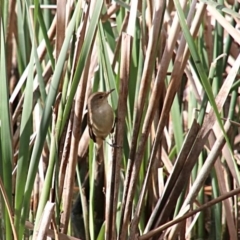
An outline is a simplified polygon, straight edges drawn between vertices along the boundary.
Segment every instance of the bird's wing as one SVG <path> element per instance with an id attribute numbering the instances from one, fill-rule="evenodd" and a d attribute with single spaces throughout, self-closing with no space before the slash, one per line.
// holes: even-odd
<path id="1" fill-rule="evenodd" d="M 88 112 L 87 122 L 88 122 L 89 135 L 91 139 L 95 142 L 96 142 L 96 137 L 93 132 L 92 127 L 92 126 L 89 115 L 91 113 Z"/>

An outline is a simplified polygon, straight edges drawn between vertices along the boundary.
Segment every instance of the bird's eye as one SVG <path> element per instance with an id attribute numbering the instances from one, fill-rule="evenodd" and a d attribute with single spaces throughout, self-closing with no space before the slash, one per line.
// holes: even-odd
<path id="1" fill-rule="evenodd" d="M 103 98 L 102 94 L 100 97 L 99 95 L 99 99 L 102 99 Z"/>

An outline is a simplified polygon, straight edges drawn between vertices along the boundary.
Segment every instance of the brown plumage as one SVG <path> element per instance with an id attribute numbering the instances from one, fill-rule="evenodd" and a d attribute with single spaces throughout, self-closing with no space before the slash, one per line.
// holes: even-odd
<path id="1" fill-rule="evenodd" d="M 109 104 L 107 100 L 108 95 L 115 89 L 113 89 L 107 92 L 97 92 L 90 95 L 87 105 L 88 105 L 88 120 L 89 134 L 92 139 L 96 143 L 101 147 L 102 143 L 112 130 L 114 125 L 114 113 L 112 108 Z"/>

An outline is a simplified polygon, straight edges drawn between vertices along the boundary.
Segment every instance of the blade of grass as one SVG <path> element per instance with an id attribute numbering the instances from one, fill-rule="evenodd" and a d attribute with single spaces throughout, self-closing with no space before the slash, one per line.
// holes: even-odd
<path id="1" fill-rule="evenodd" d="M 219 125 L 224 134 L 227 143 L 230 149 L 231 149 L 231 145 L 224 129 L 219 112 L 218 112 L 221 108 L 221 106 L 216 104 L 212 90 L 211 86 L 209 82 L 205 71 L 204 68 L 201 63 L 200 60 L 194 41 L 191 35 L 188 27 L 185 21 L 185 19 L 183 11 L 178 0 L 174 0 L 174 2 L 177 12 L 179 16 L 179 20 L 182 28 L 183 33 L 187 42 L 191 54 L 199 74 L 200 78 L 200 79 L 207 94 L 209 101 L 210 102 L 216 117 Z"/>
<path id="2" fill-rule="evenodd" d="M 82 122 L 81 121 L 83 114 L 84 103 L 88 78 L 88 74 L 92 52 L 93 45 L 94 45 L 98 22 L 99 22 L 103 1 L 99 1 L 93 2 L 90 9 L 93 9 L 90 22 L 81 51 L 80 55 L 74 76 L 67 103 L 64 111 L 63 120 L 60 132 L 62 132 L 64 125 L 69 113 L 69 111 L 72 107 L 72 102 L 74 97 L 77 89 L 76 102 L 74 107 L 74 111 L 73 130 L 71 136 L 71 144 L 69 156 L 69 162 L 66 182 L 68 187 L 65 191 L 63 201 L 64 212 L 61 217 L 62 229 L 63 233 L 67 231 L 70 216 L 71 204 L 72 206 L 71 198 L 73 193 L 74 179 L 74 175 L 76 171 L 78 148 L 79 141 L 82 133 L 80 132 Z"/>
<path id="3" fill-rule="evenodd" d="M 32 52 L 29 67 L 29 73 L 27 81 L 27 85 L 25 90 L 25 94 L 23 108 L 21 123 L 20 129 L 19 152 L 17 166 L 16 186 L 15 203 L 15 225 L 18 230 L 18 236 L 20 240 L 22 238 L 22 234 L 24 230 L 25 224 L 25 220 L 21 221 L 21 211 L 24 197 L 24 193 L 25 185 L 28 173 L 30 151 L 29 147 L 30 137 L 32 133 L 32 118 L 33 96 L 33 76 L 34 56 L 33 49 Z"/>
<path id="4" fill-rule="evenodd" d="M 52 126 L 51 143 L 50 150 L 48 167 L 46 172 L 46 176 L 45 177 L 41 195 L 39 202 L 37 211 L 35 219 L 35 224 L 34 231 L 33 235 L 37 234 L 38 228 L 41 221 L 42 214 L 44 211 L 45 205 L 46 205 L 49 198 L 49 195 L 52 188 L 53 179 L 54 175 L 54 170 L 57 171 L 56 168 L 55 164 L 56 162 L 56 156 L 57 148 L 56 150 L 57 142 L 57 141 L 54 134 L 55 124 L 54 126 L 56 117 L 54 113 L 53 115 Z M 56 109 L 54 109 L 53 112 L 56 113 Z"/>
<path id="5" fill-rule="evenodd" d="M 128 163 L 125 183 L 123 197 L 121 212 L 120 229 L 120 235 L 123 231 L 122 239 L 125 239 L 126 236 L 127 226 L 129 219 L 133 197 L 133 192 L 129 193 L 129 189 L 134 189 L 136 183 L 136 179 L 133 179 L 132 183 L 133 187 L 130 184 L 132 173 L 133 167 L 137 169 L 136 171 L 138 172 L 140 165 L 140 161 L 134 159 L 136 154 L 138 136 L 140 129 L 141 121 L 143 113 L 142 109 L 143 109 L 146 101 L 147 93 L 146 89 L 148 89 L 150 82 L 154 65 L 156 54 L 156 50 L 158 46 L 158 41 L 160 33 L 163 15 L 163 11 L 165 7 L 165 4 L 161 5 L 159 1 L 156 7 L 153 22 L 155 23 L 152 28 L 150 34 L 149 43 L 147 48 L 141 82 L 138 98 L 135 102 L 135 109 L 137 109 L 135 114 L 133 131 L 130 151 L 128 159 Z M 137 154 L 140 150 L 141 154 L 145 149 L 143 145 L 145 145 L 146 139 L 144 137 L 143 143 L 139 146 Z"/>
<path id="6" fill-rule="evenodd" d="M 202 2 L 215 8 L 216 10 L 221 11 L 224 13 L 226 13 L 233 17 L 235 17 L 239 19 L 240 19 L 240 14 L 239 14 L 234 10 L 228 8 L 223 5 L 223 3 L 219 3 L 209 0 L 199 0 Z"/>
<path id="7" fill-rule="evenodd" d="M 95 236 L 94 231 L 94 210 L 94 171 L 96 162 L 95 159 L 94 143 L 91 140 L 89 148 L 89 183 L 90 187 L 89 202 L 89 227 L 90 239 L 95 239 L 94 236 Z"/>
<path id="8" fill-rule="evenodd" d="M 41 11 L 40 11 L 39 5 L 36 5 L 35 3 L 35 8 L 38 8 L 39 9 L 38 12 L 38 19 L 43 35 L 45 41 L 48 54 L 51 64 L 52 68 L 54 69 L 55 67 L 55 63 L 53 55 L 53 48 L 48 37 L 46 26 L 44 22 L 43 16 Z"/>
<path id="9" fill-rule="evenodd" d="M 197 213 L 202 211 L 228 198 L 238 194 L 240 193 L 240 188 L 238 188 L 231 191 L 208 202 L 194 210 L 187 213 L 182 216 L 167 223 L 157 228 L 156 228 L 149 232 L 139 237 L 139 240 L 145 240 L 149 239 L 154 236 L 157 235 L 163 231 L 177 223 L 181 222 L 191 216 L 193 216 Z"/>
<path id="10" fill-rule="evenodd" d="M 9 95 L 8 82 L 7 75 L 5 47 L 5 35 L 3 25 L 3 20 L 0 12 L 0 70 L 1 74 L 0 87 L 0 125 L 1 129 L 0 133 L 1 133 L 0 139 L 1 149 L 0 156 L 1 154 L 0 161 L 0 165 L 2 169 L 1 174 L 3 174 L 2 178 L 3 182 L 6 192 L 9 203 L 12 203 L 12 161 L 13 157 L 12 140 L 12 131 L 11 126 L 10 111 L 8 99 Z M 12 233 L 11 226 L 6 206 L 4 206 L 3 211 L 4 224 L 6 239 L 11 239 Z"/>
<path id="11" fill-rule="evenodd" d="M 112 101 L 111 102 L 113 109 L 116 109 L 118 100 L 118 93 L 114 75 L 113 70 L 110 63 L 109 55 L 105 39 L 103 28 L 103 24 L 101 23 L 99 23 L 99 29 L 98 33 L 100 45 L 99 49 L 100 53 L 99 52 L 102 61 L 101 62 L 104 68 L 104 77 L 107 89 L 115 89 L 115 90 L 110 96 Z"/>
<path id="12" fill-rule="evenodd" d="M 104 1 L 100 0 L 96 2 L 88 30 L 87 34 L 86 32 L 85 40 L 83 44 L 80 56 L 77 64 L 76 71 L 74 75 L 73 80 L 67 102 L 64 111 L 62 123 L 60 131 L 61 134 L 68 118 L 70 110 L 71 110 L 73 99 L 75 95 L 80 79 L 80 77 L 83 71 L 87 57 L 89 53 L 94 37 L 99 19 L 103 3 L 103 2 Z"/>
<path id="13" fill-rule="evenodd" d="M 38 165 L 46 136 L 49 126 L 51 115 L 52 109 L 57 93 L 58 86 L 61 75 L 65 61 L 69 45 L 75 25 L 76 18 L 78 13 L 79 3 L 74 12 L 71 20 L 67 29 L 66 36 L 60 53 L 58 62 L 57 62 L 55 70 L 53 74 L 52 80 L 49 91 L 45 107 L 43 111 L 42 117 L 39 128 L 32 154 L 29 169 L 25 190 L 24 205 L 22 211 L 22 218 L 26 218 L 29 207 L 29 202 L 31 194 L 33 187 L 34 181 L 38 167 Z"/>
<path id="14" fill-rule="evenodd" d="M 17 236 L 16 227 L 15 229 L 13 217 L 14 214 L 11 208 L 11 205 L 8 199 L 7 194 L 4 187 L 1 177 L 0 175 L 0 191 L 4 200 L 6 208 L 9 218 L 13 234 L 14 240 L 20 239 Z M 6 235 L 4 234 L 2 235 L 0 235 L 1 236 Z"/>

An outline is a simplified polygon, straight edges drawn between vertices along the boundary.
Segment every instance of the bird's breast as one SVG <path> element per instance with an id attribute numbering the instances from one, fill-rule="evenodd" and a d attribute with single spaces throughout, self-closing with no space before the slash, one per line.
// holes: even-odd
<path id="1" fill-rule="evenodd" d="M 107 102 L 106 104 L 104 104 L 99 107 L 95 108 L 91 115 L 92 119 L 91 123 L 93 128 L 93 131 L 96 136 L 105 138 L 111 131 L 113 126 L 114 120 L 114 115 L 113 111 L 111 107 Z"/>

